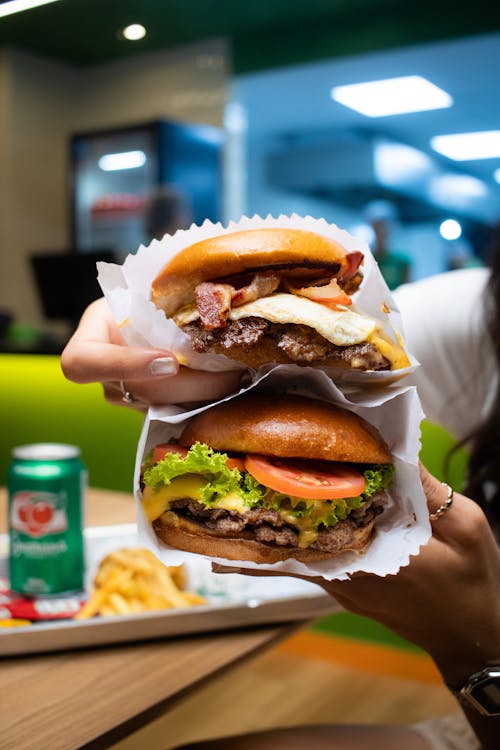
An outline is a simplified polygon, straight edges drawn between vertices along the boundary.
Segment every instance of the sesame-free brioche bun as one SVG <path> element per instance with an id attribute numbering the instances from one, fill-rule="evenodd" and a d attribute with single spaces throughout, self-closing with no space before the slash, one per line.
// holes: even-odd
<path id="1" fill-rule="evenodd" d="M 392 463 L 391 454 L 383 438 L 371 424 L 357 415 L 339 406 L 321 400 L 289 394 L 255 394 L 251 393 L 220 404 L 195 416 L 184 430 L 179 439 L 180 446 L 188 447 L 198 441 L 218 450 L 239 453 L 255 453 L 285 458 L 296 458 L 361 463 Z"/>
<path id="2" fill-rule="evenodd" d="M 296 267 L 303 270 L 309 267 L 319 267 L 336 271 L 345 265 L 346 250 L 339 244 L 326 236 L 305 230 L 286 228 L 264 228 L 229 233 L 205 239 L 185 248 L 174 256 L 152 282 L 151 297 L 155 305 L 169 317 L 182 306 L 193 302 L 195 298 L 195 288 L 199 283 L 269 268 Z"/>
<path id="3" fill-rule="evenodd" d="M 152 524 L 157 536 L 167 545 L 180 550 L 204 555 L 209 557 L 233 560 L 251 561 L 258 564 L 270 564 L 291 559 L 295 559 L 305 563 L 331 559 L 332 553 L 315 549 L 269 545 L 244 536 L 224 537 L 171 511 L 167 511 Z M 362 554 L 370 542 L 373 535 L 374 522 L 370 521 L 366 526 L 352 529 L 351 539 L 344 544 L 336 553 L 351 551 Z"/>

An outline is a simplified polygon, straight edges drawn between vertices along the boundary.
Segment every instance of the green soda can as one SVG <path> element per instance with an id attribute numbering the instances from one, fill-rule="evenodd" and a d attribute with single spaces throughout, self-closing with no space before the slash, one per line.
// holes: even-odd
<path id="1" fill-rule="evenodd" d="M 9 522 L 9 578 L 12 591 L 33 596 L 59 594 L 80 591 L 84 586 L 83 502 L 87 481 L 87 472 L 81 460 L 79 448 L 71 445 L 51 443 L 41 443 L 16 447 L 13 451 L 13 459 L 8 472 Z"/>

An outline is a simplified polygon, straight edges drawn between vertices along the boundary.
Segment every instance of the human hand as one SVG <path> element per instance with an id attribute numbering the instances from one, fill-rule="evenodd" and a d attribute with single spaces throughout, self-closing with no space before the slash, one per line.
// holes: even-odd
<path id="1" fill-rule="evenodd" d="M 350 581 L 331 581 L 324 587 L 347 609 L 377 620 L 431 654 L 449 684 L 459 684 L 469 675 L 489 662 L 499 663 L 500 657 L 500 554 L 490 527 L 484 514 L 477 504 L 459 493 L 455 493 L 453 504 L 447 512 L 432 522 L 433 534 L 430 540 L 411 561 L 396 574 L 384 578 L 358 574 Z M 431 514 L 446 501 L 446 488 L 421 466 L 421 478 Z"/>
<path id="2" fill-rule="evenodd" d="M 159 349 L 134 347 L 126 345 L 105 298 L 93 302 L 85 311 L 77 328 L 61 355 L 61 366 L 65 376 L 70 380 L 79 383 L 102 382 L 105 399 L 112 404 L 129 406 L 144 412 L 152 404 L 178 404 L 216 400 L 236 390 L 241 378 L 241 371 L 217 372 L 212 373 L 194 370 L 181 366 L 175 356 L 170 352 Z M 132 399 L 127 401 L 123 396 L 126 392 Z"/>
<path id="3" fill-rule="evenodd" d="M 500 553 L 486 518 L 477 503 L 455 492 L 453 504 L 447 512 L 432 522 L 433 534 L 429 542 L 397 574 L 384 577 L 360 573 L 345 581 L 327 581 L 321 578 L 310 579 L 325 589 L 347 610 L 376 620 L 425 650 L 431 655 L 448 683 L 459 685 L 471 674 L 489 663 L 500 664 Z M 421 478 L 431 514 L 445 502 L 447 495 L 445 487 L 421 466 Z M 252 575 L 270 575 L 269 571 L 237 570 Z M 214 566 L 215 572 L 222 572 L 219 566 Z"/>

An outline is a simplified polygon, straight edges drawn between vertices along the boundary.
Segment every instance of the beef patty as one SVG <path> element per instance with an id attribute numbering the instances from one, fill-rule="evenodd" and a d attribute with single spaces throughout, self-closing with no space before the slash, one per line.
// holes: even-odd
<path id="1" fill-rule="evenodd" d="M 346 346 L 334 345 L 311 328 L 304 325 L 271 323 L 260 317 L 249 317 L 242 319 L 228 322 L 223 328 L 206 330 L 199 320 L 185 325 L 183 329 L 191 338 L 193 349 L 201 354 L 210 351 L 230 352 L 233 348 L 248 351 L 265 339 L 270 341 L 292 362 L 306 365 L 327 360 L 331 363 L 336 361 L 360 370 L 390 370 L 391 364 L 372 343 L 365 343 Z"/>
<path id="2" fill-rule="evenodd" d="M 215 533 L 219 536 L 231 538 L 237 536 L 265 543 L 270 543 L 280 546 L 299 547 L 299 535 L 297 529 L 285 521 L 278 511 L 267 508 L 257 508 L 241 513 L 220 508 L 208 509 L 193 499 L 186 498 L 173 501 L 170 507 L 175 513 L 186 518 Z M 386 498 L 385 493 L 378 493 L 369 498 L 361 508 L 352 511 L 347 518 L 330 527 L 319 527 L 318 535 L 309 548 L 333 554 L 345 547 L 354 537 L 355 530 L 366 526 L 383 511 Z"/>

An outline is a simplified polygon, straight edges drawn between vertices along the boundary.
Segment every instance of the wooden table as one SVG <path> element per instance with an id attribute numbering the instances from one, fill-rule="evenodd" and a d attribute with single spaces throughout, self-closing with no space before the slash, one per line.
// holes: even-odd
<path id="1" fill-rule="evenodd" d="M 44 655 L 5 658 L 0 661 L 0 733 L 2 750 L 32 750 L 36 747 L 54 750 L 98 749 L 107 747 L 158 716 L 191 691 L 225 669 L 277 642 L 291 633 L 297 627 L 296 623 L 185 637 L 123 646 L 106 647 Z M 133 522 L 135 515 L 133 500 L 129 495 L 100 490 L 89 490 L 87 509 L 88 526 Z M 0 488 L 0 531 L 5 531 L 6 513 L 6 492 Z"/>

